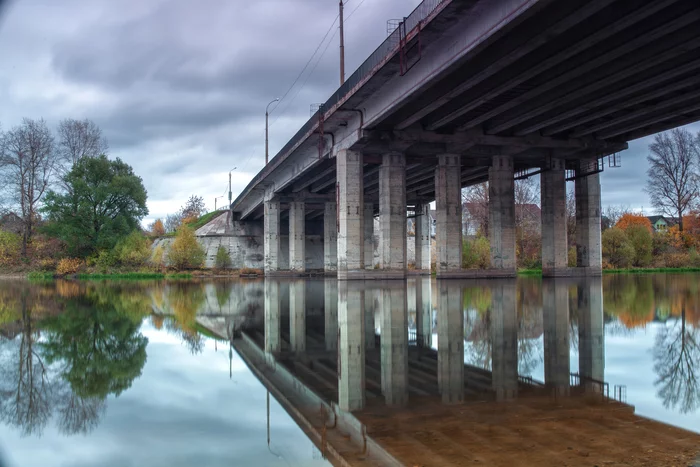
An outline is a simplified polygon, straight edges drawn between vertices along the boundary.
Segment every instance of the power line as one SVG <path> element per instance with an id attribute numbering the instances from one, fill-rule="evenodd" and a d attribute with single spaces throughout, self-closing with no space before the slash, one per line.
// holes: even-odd
<path id="1" fill-rule="evenodd" d="M 350 18 L 364 2 L 366 0 L 361 0 L 361 1 L 353 11 L 349 14 L 345 20 L 346 23 Z M 347 6 L 347 3 L 346 4 Z"/>

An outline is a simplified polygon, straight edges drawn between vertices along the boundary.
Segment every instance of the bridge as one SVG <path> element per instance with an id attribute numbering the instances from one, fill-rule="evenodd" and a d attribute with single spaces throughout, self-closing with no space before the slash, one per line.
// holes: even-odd
<path id="1" fill-rule="evenodd" d="M 436 201 L 436 270 L 438 278 L 516 275 L 514 180 L 539 175 L 541 186 L 543 274 L 547 276 L 596 275 L 601 273 L 600 206 L 600 172 L 607 166 L 619 166 L 619 153 L 634 139 L 700 120 L 700 3 L 694 0 L 425 0 L 405 19 L 255 177 L 231 205 L 235 222 L 263 225 L 265 274 L 303 274 L 314 265 L 341 279 L 404 278 L 407 274 L 406 217 L 415 217 L 415 271 L 428 272 L 431 260 L 428 204 Z M 492 268 L 479 272 L 462 270 L 461 187 L 489 181 L 489 229 Z M 566 181 L 575 181 L 577 268 L 567 268 Z M 307 230 L 322 239 L 323 263 L 312 265 L 308 259 Z M 379 216 L 379 269 L 372 268 L 373 217 Z"/>

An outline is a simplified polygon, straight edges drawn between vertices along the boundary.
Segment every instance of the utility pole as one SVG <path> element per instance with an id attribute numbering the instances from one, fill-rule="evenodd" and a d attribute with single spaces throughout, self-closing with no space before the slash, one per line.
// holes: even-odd
<path id="1" fill-rule="evenodd" d="M 266 107 L 265 118 L 265 165 L 269 164 L 268 163 L 269 156 L 268 155 L 268 129 L 269 111 L 269 107 L 272 103 L 277 102 L 281 99 L 277 98 L 276 98 L 270 102 Z"/>
<path id="2" fill-rule="evenodd" d="M 340 0 L 339 5 L 339 24 L 340 46 L 340 83 L 341 87 L 344 83 L 345 79 L 344 49 L 344 31 L 343 11 L 344 7 L 343 4 L 343 0 Z"/>

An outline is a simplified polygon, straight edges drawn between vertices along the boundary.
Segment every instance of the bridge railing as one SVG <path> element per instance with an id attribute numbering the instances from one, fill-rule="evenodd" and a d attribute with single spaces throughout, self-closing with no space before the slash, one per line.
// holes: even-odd
<path id="1" fill-rule="evenodd" d="M 384 61 L 398 50 L 400 32 L 397 27 L 387 38 L 355 71 L 329 98 L 310 118 L 279 152 L 273 159 L 274 160 L 281 155 L 285 154 L 295 146 L 319 121 L 319 112 L 327 112 L 352 92 L 354 88 L 375 71 Z M 417 6 L 409 16 L 405 18 L 405 31 L 409 33 L 436 10 L 441 5 L 452 0 L 425 0 Z"/>

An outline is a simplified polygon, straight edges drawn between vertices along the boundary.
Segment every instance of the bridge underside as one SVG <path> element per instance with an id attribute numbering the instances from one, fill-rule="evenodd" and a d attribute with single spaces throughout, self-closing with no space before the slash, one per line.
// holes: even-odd
<path id="1" fill-rule="evenodd" d="M 429 202 L 436 201 L 437 272 L 444 277 L 467 274 L 461 270 L 461 235 L 457 226 L 461 211 L 459 188 L 490 181 L 489 236 L 492 244 L 491 275 L 514 274 L 515 261 L 513 233 L 513 179 L 537 175 L 541 176 L 543 221 L 543 268 L 555 275 L 600 273 L 600 190 L 598 174 L 606 166 L 619 164 L 618 152 L 624 150 L 630 140 L 700 120 L 700 4 L 693 0 L 645 0 L 497 1 L 443 1 L 435 14 L 405 34 L 405 41 L 387 56 L 386 62 L 333 108 L 318 114 L 319 123 L 289 152 L 279 154 L 276 165 L 263 170 L 274 189 L 260 190 L 254 201 L 240 202 L 242 219 L 265 217 L 265 202 L 282 203 L 281 217 L 287 216 L 286 203 L 305 203 L 305 220 L 336 215 L 326 223 L 329 230 L 336 225 L 337 248 L 328 252 L 337 259 L 326 268 L 345 279 L 374 266 L 365 260 L 369 212 L 380 217 L 380 269 L 399 275 L 406 269 L 405 242 L 398 233 L 398 210 L 419 219 Z M 578 272 L 566 269 L 566 244 L 556 242 L 567 234 L 562 226 L 564 181 L 576 179 Z M 509 13 L 491 26 L 486 23 L 498 8 Z M 416 269 L 425 270 L 430 264 L 416 258 Z M 416 250 L 432 255 L 416 238 Z M 276 270 L 273 260 L 267 270 Z"/>

